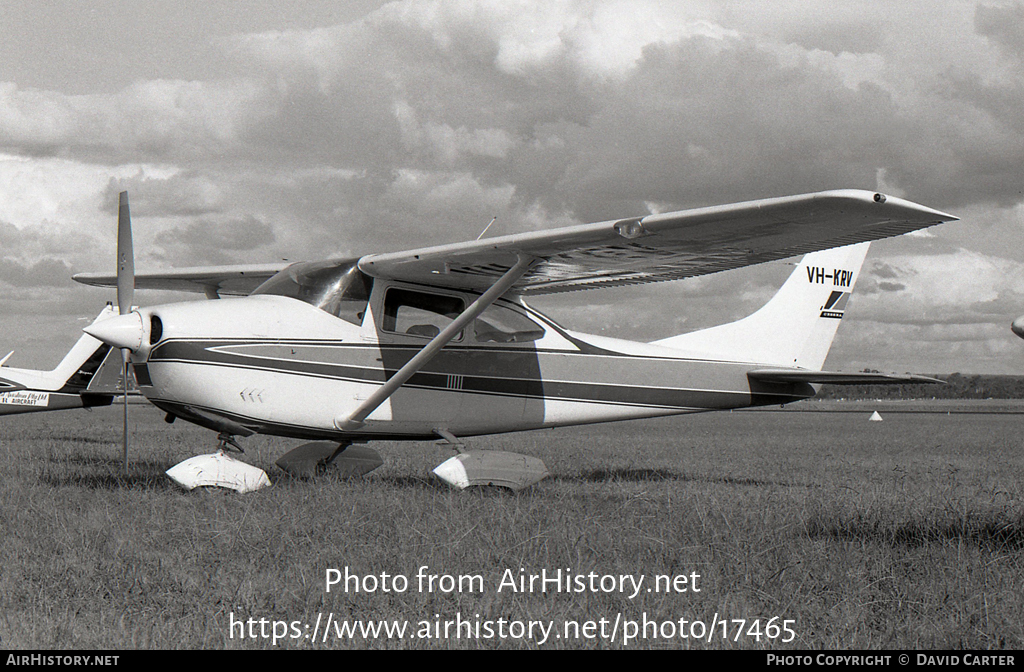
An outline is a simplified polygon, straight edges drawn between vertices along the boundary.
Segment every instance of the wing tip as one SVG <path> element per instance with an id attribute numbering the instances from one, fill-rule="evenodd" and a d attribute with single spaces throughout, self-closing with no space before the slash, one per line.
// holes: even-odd
<path id="1" fill-rule="evenodd" d="M 113 281 L 111 276 L 108 274 L 102 274 L 96 273 L 85 272 L 81 273 L 76 273 L 72 275 L 72 280 L 81 284 L 93 286 L 110 286 Z"/>
<path id="2" fill-rule="evenodd" d="M 803 195 L 817 200 L 834 198 L 845 200 L 854 200 L 864 203 L 872 203 L 891 208 L 897 208 L 914 214 L 926 221 L 934 220 L 938 223 L 950 221 L 959 221 L 959 217 L 921 204 L 901 197 L 877 191 L 847 188 L 822 191 Z M 801 198 L 799 195 L 791 198 Z"/>

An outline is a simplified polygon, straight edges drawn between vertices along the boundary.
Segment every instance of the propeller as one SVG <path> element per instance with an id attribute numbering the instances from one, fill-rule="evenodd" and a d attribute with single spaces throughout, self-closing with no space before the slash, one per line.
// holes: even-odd
<path id="1" fill-rule="evenodd" d="M 119 196 L 117 257 L 117 295 L 119 315 L 94 323 L 83 330 L 87 333 L 110 346 L 120 349 L 122 353 L 122 386 L 124 393 L 123 422 L 123 457 L 125 473 L 127 476 L 129 467 L 128 456 L 129 443 L 128 430 L 128 390 L 129 368 L 131 353 L 141 348 L 144 335 L 143 319 L 139 312 L 132 310 L 135 283 L 134 260 L 130 218 L 130 211 L 127 192 L 121 192 Z"/>
<path id="2" fill-rule="evenodd" d="M 1014 320 L 1011 325 L 1011 329 L 1013 333 L 1022 338 L 1024 338 L 1024 315 Z"/>
<path id="3" fill-rule="evenodd" d="M 119 193 L 117 244 L 118 265 L 117 270 L 117 298 L 119 315 L 124 316 L 131 312 L 135 285 L 134 270 L 134 257 L 130 218 L 130 210 L 127 190 Z M 128 380 L 131 349 L 121 348 L 123 364 L 122 369 L 123 411 L 123 457 L 125 476 L 129 474 L 129 435 L 128 412 Z"/>

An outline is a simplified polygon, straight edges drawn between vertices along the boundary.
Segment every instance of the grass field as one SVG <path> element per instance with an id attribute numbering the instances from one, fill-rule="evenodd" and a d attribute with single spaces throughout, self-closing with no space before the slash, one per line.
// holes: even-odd
<path id="1" fill-rule="evenodd" d="M 153 407 L 133 407 L 133 467 L 129 478 L 120 475 L 120 422 L 117 408 L 8 417 L 0 428 L 0 568 L 0 648 L 325 648 L 329 647 L 480 648 L 929 648 L 1024 648 L 1024 415 L 1006 413 L 887 413 L 883 423 L 868 423 L 866 412 L 749 411 L 533 432 L 472 440 L 471 447 L 520 451 L 543 458 L 554 476 L 522 494 L 453 491 L 428 473 L 452 451 L 431 443 L 377 444 L 386 466 L 358 481 L 292 481 L 272 465 L 295 442 L 261 437 L 246 438 L 247 460 L 267 470 L 275 486 L 246 496 L 215 490 L 181 492 L 162 472 L 177 461 L 213 449 L 214 434 L 179 422 L 169 427 Z M 522 567 L 528 573 L 569 569 L 578 574 L 643 576 L 649 588 L 657 575 L 687 576 L 686 592 L 642 589 L 636 596 L 589 587 L 579 592 L 515 592 L 497 589 L 506 570 L 518 577 Z M 345 637 L 315 621 L 403 619 L 421 638 Z M 346 568 L 360 576 L 401 575 L 410 581 L 406 592 L 325 590 L 326 571 Z M 426 565 L 428 574 L 482 578 L 462 591 L 419 590 L 415 576 Z M 433 637 L 438 621 L 461 619 L 477 624 L 445 638 Z M 548 637 L 518 634 L 513 623 L 552 623 Z"/>

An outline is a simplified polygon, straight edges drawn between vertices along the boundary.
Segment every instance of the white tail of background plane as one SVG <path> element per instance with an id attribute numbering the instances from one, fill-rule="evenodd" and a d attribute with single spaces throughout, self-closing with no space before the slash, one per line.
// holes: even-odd
<path id="1" fill-rule="evenodd" d="M 868 250 L 869 242 L 807 254 L 775 296 L 759 310 L 747 317 L 731 323 L 656 341 L 655 344 L 683 351 L 689 356 L 729 361 L 745 362 L 778 367 L 797 367 L 814 371 L 821 370 Z"/>
<path id="2" fill-rule="evenodd" d="M 87 334 L 83 335 L 53 370 L 47 371 L 0 366 L 0 415 L 109 404 L 114 394 L 120 394 L 118 386 L 121 363 L 120 353 Z M 106 319 L 117 313 L 109 303 L 94 322 Z"/>

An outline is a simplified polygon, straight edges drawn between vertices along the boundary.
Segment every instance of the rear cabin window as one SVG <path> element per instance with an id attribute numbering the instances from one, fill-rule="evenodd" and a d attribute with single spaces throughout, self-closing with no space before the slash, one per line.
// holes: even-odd
<path id="1" fill-rule="evenodd" d="M 385 294 L 383 319 L 381 329 L 388 332 L 431 338 L 437 335 L 464 311 L 464 302 L 459 298 L 451 296 L 433 294 L 397 288 L 389 288 Z"/>
<path id="2" fill-rule="evenodd" d="M 474 321 L 473 326 L 474 339 L 478 342 L 509 343 L 529 342 L 543 338 L 545 333 L 543 329 L 529 318 L 516 311 L 506 307 L 495 304 L 490 306 Z"/>

